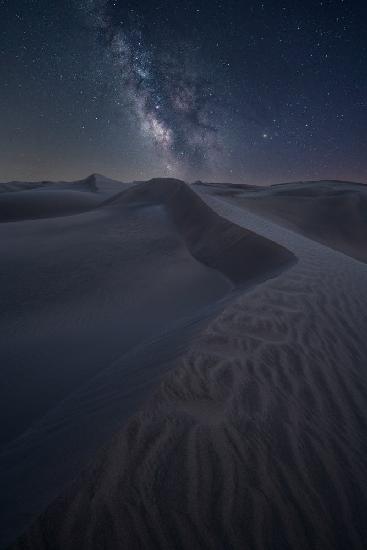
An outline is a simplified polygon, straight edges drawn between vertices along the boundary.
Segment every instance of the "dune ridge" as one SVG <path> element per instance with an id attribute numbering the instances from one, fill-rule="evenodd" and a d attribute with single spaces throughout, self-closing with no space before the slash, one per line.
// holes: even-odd
<path id="1" fill-rule="evenodd" d="M 367 441 L 365 436 L 367 425 L 366 329 L 367 325 L 367 266 L 314 241 L 217 198 L 201 196 L 220 216 L 289 248 L 299 259 L 290 269 L 243 294 L 212 321 L 206 331 L 164 379 L 147 406 L 130 420 L 108 449 L 102 450 L 96 463 L 59 498 L 12 548 L 27 549 L 167 548 L 224 550 L 222 548 L 268 550 L 327 550 L 364 549 L 367 538 L 365 515 L 367 504 Z"/>
<path id="2" fill-rule="evenodd" d="M 84 179 L 71 182 L 53 182 L 49 181 L 35 182 L 18 182 L 0 183 L 0 223 L 11 222 L 68 216 L 92 210 L 102 203 L 108 197 L 128 188 L 132 185 L 116 181 L 97 174 L 93 174 Z"/>
<path id="3" fill-rule="evenodd" d="M 20 181 L 0 182 L 0 194 L 4 193 L 38 189 L 47 187 L 48 188 L 55 188 L 57 189 L 64 188 L 81 190 L 93 192 L 97 192 L 101 186 L 108 184 L 114 183 L 118 185 L 122 185 L 122 182 L 108 178 L 100 174 L 91 174 L 85 178 L 73 181 L 52 181 L 48 180 L 36 181 Z"/>
<path id="4" fill-rule="evenodd" d="M 283 247 L 225 220 L 214 212 L 184 182 L 156 181 L 136 185 L 106 200 L 109 194 L 100 189 L 101 205 L 87 212 L 67 216 L 0 224 L 0 250 L 4 264 L 0 279 L 4 296 L 0 318 L 1 337 L 0 356 L 5 384 L 0 397 L 1 414 L 9 419 L 0 432 L 0 477 L 1 545 L 13 540 L 78 473 L 83 466 L 141 404 L 158 382 L 208 322 L 244 289 L 274 276 L 294 263 L 294 256 Z M 59 193 L 43 189 L 32 193 Z"/>
<path id="5" fill-rule="evenodd" d="M 163 204 L 168 210 L 175 224 L 185 240 L 190 251 L 195 258 L 212 268 L 220 271 L 227 276 L 236 284 L 262 279 L 268 276 L 270 270 L 277 270 L 295 260 L 294 255 L 284 248 L 271 241 L 228 221 L 216 213 L 183 181 L 172 179 L 154 179 L 133 187 L 106 201 L 101 207 L 111 206 L 116 208 L 121 204 Z"/>
<path id="6" fill-rule="evenodd" d="M 367 188 L 366 184 L 338 181 L 311 181 L 281 184 L 277 184 L 267 187 L 248 190 L 213 184 L 209 189 L 210 193 L 225 198 L 243 206 L 255 213 L 262 215 L 315 240 L 351 256 L 360 261 L 367 262 L 367 248 L 365 244 L 367 240 Z"/>

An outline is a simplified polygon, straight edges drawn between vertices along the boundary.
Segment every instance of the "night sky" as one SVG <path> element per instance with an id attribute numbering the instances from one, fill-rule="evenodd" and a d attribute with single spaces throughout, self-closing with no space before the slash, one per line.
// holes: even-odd
<path id="1" fill-rule="evenodd" d="M 0 0 L 0 180 L 78 179 L 95 171 L 125 181 L 162 176 L 178 177 L 191 181 L 198 179 L 263 184 L 310 179 L 343 179 L 367 182 L 367 1 L 295 0 L 253 2 L 226 0 L 179 1 L 75 0 Z"/>

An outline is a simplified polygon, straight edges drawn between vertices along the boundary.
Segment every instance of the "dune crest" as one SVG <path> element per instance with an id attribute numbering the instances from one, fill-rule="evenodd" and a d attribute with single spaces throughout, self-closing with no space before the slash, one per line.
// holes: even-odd
<path id="1" fill-rule="evenodd" d="M 68 216 L 92 210 L 105 200 L 108 195 L 118 193 L 122 188 L 126 188 L 130 185 L 114 181 L 97 174 L 93 174 L 84 179 L 71 182 L 52 182 L 48 181 L 36 182 L 18 182 L 0 183 L 0 223 Z"/>
<path id="2" fill-rule="evenodd" d="M 312 181 L 280 184 L 244 190 L 242 187 L 214 184 L 204 189 L 214 195 L 226 198 L 234 203 L 242 206 L 252 212 L 260 214 L 304 235 L 362 261 L 367 263 L 367 186 L 359 183 L 336 181 Z"/>
<path id="3" fill-rule="evenodd" d="M 268 277 L 270 271 L 275 272 L 295 260 L 294 255 L 284 248 L 271 241 L 228 221 L 213 211 L 185 182 L 174 179 L 154 179 L 133 187 L 117 196 L 110 199 L 100 206 L 110 206 L 117 207 L 121 204 L 163 204 L 167 209 L 175 224 L 184 238 L 190 251 L 195 258 L 212 268 L 220 271 L 227 276 L 236 284 L 258 280 Z"/>
<path id="4" fill-rule="evenodd" d="M 69 198 L 94 197 L 100 201 L 94 208 L 77 215 L 59 216 L 0 224 L 0 253 L 3 259 L 2 286 L 4 296 L 0 318 L 1 334 L 0 359 L 6 384 L 0 397 L 1 415 L 10 419 L 0 432 L 0 498 L 2 542 L 14 539 L 70 481 L 93 455 L 139 407 L 159 381 L 213 317 L 240 292 L 277 275 L 295 263 L 295 256 L 284 247 L 226 220 L 217 214 L 182 181 L 158 180 L 135 185 L 129 189 L 97 179 L 98 191 L 59 189 L 38 189 L 14 192 L 12 196 L 32 195 L 33 207 L 43 196 L 54 205 L 59 193 L 67 193 Z M 196 417 L 202 408 L 216 419 L 217 407 L 209 405 L 194 409 Z"/>
<path id="5" fill-rule="evenodd" d="M 202 195 L 203 200 L 221 216 L 291 250 L 300 260 L 276 278 L 271 279 L 241 295 L 210 323 L 207 329 L 164 379 L 146 407 L 132 418 L 107 449 L 102 449 L 97 460 L 38 520 L 12 548 L 19 550 L 50 548 L 57 550 L 110 548 L 149 549 L 193 548 L 271 550 L 364 550 L 367 537 L 365 513 L 367 505 L 367 440 L 366 316 L 367 298 L 367 266 L 266 219 L 247 212 L 223 199 Z"/>

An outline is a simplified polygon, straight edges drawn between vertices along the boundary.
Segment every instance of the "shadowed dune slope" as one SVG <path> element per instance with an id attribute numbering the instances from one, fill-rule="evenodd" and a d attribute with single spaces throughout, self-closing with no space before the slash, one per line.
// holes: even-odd
<path id="1" fill-rule="evenodd" d="M 39 519 L 13 547 L 18 550 L 152 550 L 365 550 L 367 537 L 366 513 L 367 505 L 367 375 L 366 371 L 367 349 L 367 265 L 215 197 L 205 197 L 211 207 L 234 223 L 274 240 L 294 253 L 299 261 L 278 276 L 240 294 L 212 322 L 163 380 L 145 408 L 130 420 L 108 448 L 101 450 L 97 461 Z"/>
<path id="2" fill-rule="evenodd" d="M 110 179 L 98 174 L 93 174 L 84 179 L 71 182 L 52 182 L 48 181 L 36 182 L 18 182 L 0 183 L 0 222 L 18 221 L 65 216 L 81 213 L 93 209 L 109 197 L 119 193 L 123 190 L 128 188 L 131 184 L 127 184 Z"/>
<path id="3" fill-rule="evenodd" d="M 190 251 L 195 258 L 212 268 L 219 270 L 237 284 L 266 278 L 270 272 L 279 270 L 295 259 L 294 255 L 284 248 L 271 241 L 243 228 L 231 223 L 217 214 L 185 183 L 179 180 L 169 179 L 154 179 L 147 182 L 142 183 L 106 201 L 102 206 L 117 207 L 121 204 L 139 205 L 162 204 L 167 208 L 176 226 L 184 238 Z"/>
<path id="4" fill-rule="evenodd" d="M 146 407 L 131 419 L 107 449 L 101 451 L 97 462 L 54 503 L 12 548 L 26 550 L 143 550 L 365 550 L 367 538 L 366 514 L 367 504 L 367 387 L 366 358 L 367 265 L 215 197 L 205 197 L 221 216 L 293 250 L 299 261 L 278 276 L 243 293 L 212 321 L 207 329 L 164 379 Z"/>
<path id="5" fill-rule="evenodd" d="M 46 188 L 53 189 L 65 189 L 94 192 L 102 191 L 104 187 L 108 187 L 114 184 L 116 187 L 117 192 L 122 190 L 120 186 L 127 186 L 129 185 L 116 180 L 111 179 L 99 174 L 92 174 L 87 177 L 79 180 L 71 181 L 51 181 L 47 180 L 30 182 L 16 181 L 4 182 L 0 183 L 0 194 L 4 193 L 21 191 Z"/>
<path id="6" fill-rule="evenodd" d="M 227 221 L 215 213 L 183 182 L 158 180 L 140 184 L 110 200 L 104 201 L 103 206 L 76 215 L 0 224 L 0 252 L 3 262 L 0 278 L 3 297 L 0 315 L 2 383 L 0 391 L 0 417 L 8 419 L 0 428 L 0 546 L 15 539 L 67 485 L 94 456 L 98 448 L 109 440 L 142 403 L 208 322 L 244 289 L 244 284 L 271 278 L 294 262 L 294 257 L 286 248 Z"/>
<path id="7" fill-rule="evenodd" d="M 254 212 L 264 215 L 311 238 L 364 262 L 367 262 L 367 189 L 365 185 L 345 182 L 324 181 L 277 185 L 251 193 L 236 194 L 233 200 Z M 223 195 L 223 190 L 219 189 L 216 195 Z M 228 198 L 233 191 L 229 189 L 227 194 Z"/>
<path id="8" fill-rule="evenodd" d="M 100 202 L 100 198 L 94 194 L 80 191 L 58 190 L 50 190 L 47 188 L 42 188 L 35 190 L 27 190 L 0 194 L 0 222 L 20 221 L 29 219 L 48 218 L 75 214 L 95 208 Z"/>
<path id="9" fill-rule="evenodd" d="M 212 182 L 214 183 L 207 182 L 197 181 L 192 184 L 194 188 L 198 188 L 198 189 L 206 192 L 218 195 L 230 196 L 234 196 L 240 194 L 244 191 L 255 191 L 259 189 L 259 187 L 255 185 L 241 184 L 228 183 L 224 183 Z"/>

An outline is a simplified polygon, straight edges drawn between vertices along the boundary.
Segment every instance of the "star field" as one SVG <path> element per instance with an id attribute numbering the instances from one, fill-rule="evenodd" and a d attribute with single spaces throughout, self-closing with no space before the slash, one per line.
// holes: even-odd
<path id="1" fill-rule="evenodd" d="M 265 2 L 219 1 L 171 1 L 73 0 L 51 3 L 41 0 L 3 0 L 0 4 L 2 27 L 0 39 L 0 155 L 1 179 L 74 179 L 95 171 L 124 180 L 163 176 L 263 184 L 302 179 L 332 179 L 367 180 L 367 40 L 366 36 L 367 10 L 364 2 L 342 0 Z"/>

